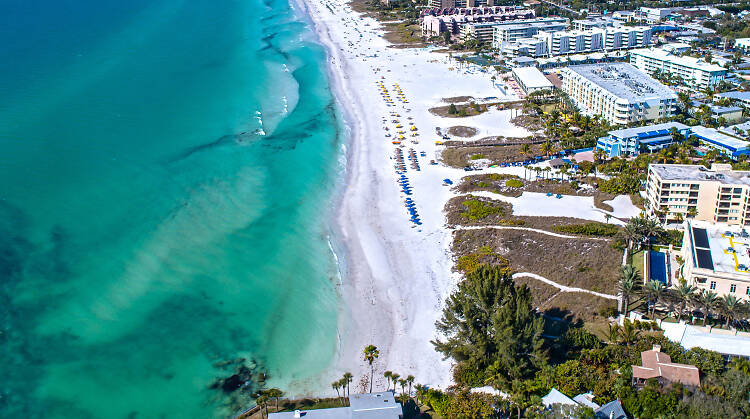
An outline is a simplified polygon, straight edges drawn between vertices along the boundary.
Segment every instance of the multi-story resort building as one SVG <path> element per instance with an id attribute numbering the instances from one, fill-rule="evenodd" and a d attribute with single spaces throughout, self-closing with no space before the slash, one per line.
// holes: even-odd
<path id="1" fill-rule="evenodd" d="M 665 221 L 680 221 L 690 216 L 699 221 L 725 223 L 731 225 L 750 225 L 750 213 L 747 208 L 750 197 L 750 172 L 732 170 L 729 164 L 714 164 L 710 170 L 700 165 L 656 164 L 650 164 L 646 186 L 647 211 L 648 215 L 662 215 Z"/>
<path id="2" fill-rule="evenodd" d="M 729 99 L 733 103 L 746 107 L 750 107 L 750 92 L 736 91 L 729 91 L 731 92 L 719 93 L 714 94 L 714 101 L 724 98 Z"/>
<path id="3" fill-rule="evenodd" d="M 672 134 L 674 130 L 685 139 L 690 135 L 690 127 L 677 122 L 669 122 L 667 123 L 609 131 L 607 136 L 598 138 L 596 148 L 603 150 L 608 156 L 613 157 L 628 155 L 637 155 L 644 151 L 653 152 L 669 146 L 675 143 L 675 139 Z"/>
<path id="4" fill-rule="evenodd" d="M 475 23 L 488 23 L 493 22 L 499 24 L 505 24 L 509 25 L 519 22 L 527 22 L 534 19 L 534 11 L 505 6 L 494 6 L 496 7 L 474 8 L 461 9 L 455 8 L 426 10 L 422 12 L 422 17 L 421 28 L 423 36 L 438 36 L 445 32 L 449 32 L 452 34 L 458 34 L 463 25 Z"/>
<path id="5" fill-rule="evenodd" d="M 740 50 L 746 51 L 750 50 L 750 38 L 736 38 L 734 44 L 735 48 L 742 49 Z"/>
<path id="6" fill-rule="evenodd" d="M 494 0 L 429 0 L 427 5 L 431 8 L 441 9 L 462 8 L 495 7 L 497 2 Z"/>
<path id="7" fill-rule="evenodd" d="M 584 31 L 589 30 L 606 28 L 615 26 L 616 22 L 618 26 L 622 23 L 611 20 L 603 19 L 585 19 L 575 20 L 571 21 L 573 30 L 579 30 Z"/>
<path id="8" fill-rule="evenodd" d="M 549 17 L 517 22 L 510 22 L 495 26 L 492 39 L 493 48 L 502 49 L 502 46 L 514 43 L 522 39 L 530 38 L 542 31 L 550 32 L 563 31 L 568 27 L 568 19 L 564 18 Z"/>
<path id="9" fill-rule="evenodd" d="M 701 144 L 717 150 L 731 159 L 736 161 L 742 155 L 750 155 L 750 143 L 744 140 L 712 128 L 708 128 L 701 126 L 693 126 L 691 130 L 690 136 L 699 140 Z"/>
<path id="10" fill-rule="evenodd" d="M 684 232 L 681 252 L 684 262 L 681 273 L 687 283 L 695 286 L 699 289 L 714 292 L 720 296 L 725 295 L 731 295 L 746 301 L 750 301 L 750 235 L 745 227 L 737 225 L 714 224 L 703 221 L 695 221 L 689 220 L 684 223 Z"/>
<path id="11" fill-rule="evenodd" d="M 684 263 L 680 274 L 688 283 L 720 295 L 729 294 L 746 300 L 750 299 L 750 235 L 747 230 L 750 225 L 750 172 L 733 170 L 729 164 L 714 164 L 710 170 L 700 165 L 653 164 L 649 166 L 646 190 L 647 205 L 646 210 L 649 215 L 658 215 L 666 221 L 684 221 L 685 227 L 681 252 Z"/>
<path id="12" fill-rule="evenodd" d="M 547 57 L 571 54 L 580 54 L 636 48 L 642 48 L 651 44 L 652 36 L 651 28 L 642 26 L 638 27 L 616 27 L 596 28 L 588 30 L 561 31 L 556 28 L 543 28 L 537 34 L 530 37 L 520 37 L 526 34 L 519 31 L 511 36 L 506 35 L 504 28 L 496 28 L 493 40 L 493 47 L 510 56 L 528 55 L 534 57 L 548 56 Z"/>
<path id="13" fill-rule="evenodd" d="M 673 55 L 661 49 L 639 49 L 630 51 L 630 63 L 641 70 L 651 74 L 658 71 L 682 78 L 687 86 L 691 86 L 697 89 L 704 89 L 715 86 L 725 78 L 727 70 L 720 66 L 713 64 L 691 57 Z"/>
<path id="14" fill-rule="evenodd" d="M 661 84 L 646 74 L 627 63 L 613 63 L 609 64 L 581 65 L 562 68 L 561 73 L 563 80 L 562 89 L 567 93 L 572 101 L 586 114 L 599 115 L 611 123 L 621 125 L 639 121 L 646 121 L 669 117 L 673 115 L 677 97 L 676 93 Z"/>

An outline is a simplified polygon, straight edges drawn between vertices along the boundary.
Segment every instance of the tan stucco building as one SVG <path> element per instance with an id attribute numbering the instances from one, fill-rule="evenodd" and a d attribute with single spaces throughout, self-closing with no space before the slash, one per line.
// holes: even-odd
<path id="1" fill-rule="evenodd" d="M 750 172 L 732 170 L 729 164 L 714 164 L 710 170 L 700 165 L 653 164 L 649 166 L 646 188 L 647 210 L 648 215 L 662 215 L 665 221 L 681 221 L 688 218 L 715 223 L 725 223 L 729 225 L 750 225 Z"/>

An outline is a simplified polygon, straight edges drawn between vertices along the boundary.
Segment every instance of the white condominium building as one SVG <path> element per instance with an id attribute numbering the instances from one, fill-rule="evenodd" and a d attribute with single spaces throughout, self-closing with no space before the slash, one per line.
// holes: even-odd
<path id="1" fill-rule="evenodd" d="M 714 164 L 710 170 L 701 165 L 655 164 L 651 164 L 649 168 L 646 187 L 647 211 L 649 215 L 662 214 L 666 221 L 686 219 L 690 216 L 696 220 L 733 225 L 750 225 L 750 172 L 732 170 L 730 164 Z"/>
<path id="2" fill-rule="evenodd" d="M 514 56 L 519 55 L 527 55 L 535 57 L 564 55 L 569 54 L 583 54 L 604 51 L 610 51 L 633 48 L 642 48 L 651 44 L 651 28 L 647 27 L 610 27 L 587 30 L 562 31 L 546 28 L 530 38 L 524 38 L 520 39 L 516 36 L 510 36 L 502 29 L 496 28 L 492 46 L 501 50 L 508 55 Z"/>
<path id="3" fill-rule="evenodd" d="M 505 45 L 518 41 L 518 40 L 532 37 L 542 31 L 552 32 L 557 31 L 564 31 L 568 25 L 568 19 L 564 18 L 548 18 L 542 18 L 530 19 L 522 21 L 508 22 L 502 22 L 497 24 L 494 28 L 494 32 L 492 38 L 493 48 L 500 49 Z"/>
<path id="4" fill-rule="evenodd" d="M 622 24 L 613 20 L 602 19 L 600 18 L 598 19 L 588 19 L 574 20 L 571 22 L 574 30 L 591 30 L 600 28 L 614 27 L 616 22 L 618 26 Z"/>
<path id="5" fill-rule="evenodd" d="M 600 64 L 571 66 L 562 69 L 563 83 L 562 87 L 572 100 L 585 114 L 600 115 L 613 124 L 626 124 L 632 122 L 669 117 L 673 115 L 677 98 L 677 94 L 646 74 L 627 63 L 613 63 L 609 64 Z"/>
<path id="6" fill-rule="evenodd" d="M 710 64 L 702 60 L 691 57 L 673 55 L 661 49 L 639 49 L 630 51 L 630 62 L 636 67 L 650 74 L 657 70 L 674 76 L 678 76 L 683 79 L 686 85 L 700 89 L 704 89 L 715 86 L 725 78 L 727 70 L 720 66 L 714 64 Z"/>

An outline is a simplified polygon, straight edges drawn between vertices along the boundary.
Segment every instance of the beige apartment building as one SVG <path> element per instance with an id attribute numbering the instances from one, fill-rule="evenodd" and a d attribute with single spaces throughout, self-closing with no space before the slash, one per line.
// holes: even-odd
<path id="1" fill-rule="evenodd" d="M 660 215 L 666 221 L 680 221 L 690 218 L 694 220 L 743 226 L 750 225 L 750 172 L 732 170 L 730 164 L 714 164 L 710 170 L 700 165 L 658 164 L 649 165 L 646 188 L 647 210 L 648 215 Z"/>
<path id="2" fill-rule="evenodd" d="M 684 262 L 681 273 L 686 282 L 695 286 L 700 290 L 712 291 L 720 296 L 731 295 L 746 301 L 750 300 L 750 235 L 743 226 L 729 226 L 722 224 L 714 224 L 702 221 L 686 221 L 683 238 L 682 255 Z"/>

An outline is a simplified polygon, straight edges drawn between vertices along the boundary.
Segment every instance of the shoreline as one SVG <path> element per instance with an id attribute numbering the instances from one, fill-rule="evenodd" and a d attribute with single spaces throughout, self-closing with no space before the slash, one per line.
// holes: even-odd
<path id="1" fill-rule="evenodd" d="M 352 372 L 358 379 L 369 374 L 369 366 L 363 361 L 361 351 L 365 345 L 374 344 L 380 349 L 380 356 L 375 365 L 374 389 L 381 388 L 386 384 L 381 372 L 389 369 L 404 375 L 414 375 L 418 382 L 424 382 L 435 387 L 445 387 L 449 382 L 449 366 L 431 346 L 435 318 L 429 318 L 428 329 L 423 323 L 419 334 L 425 339 L 408 339 L 409 331 L 414 324 L 413 316 L 406 313 L 416 305 L 388 292 L 413 275 L 403 273 L 403 266 L 416 265 L 407 249 L 397 247 L 389 240 L 386 225 L 390 215 L 378 205 L 385 189 L 388 161 L 373 165 L 367 159 L 370 149 L 365 138 L 379 126 L 372 127 L 365 111 L 365 97 L 352 92 L 365 86 L 353 86 L 352 73 L 358 71 L 342 53 L 343 46 L 336 41 L 325 19 L 309 0 L 295 0 L 311 21 L 318 41 L 328 51 L 327 67 L 333 92 L 343 119 L 344 133 L 348 138 L 344 141 L 346 165 L 344 184 L 334 200 L 333 247 L 341 250 L 342 254 L 333 253 L 340 261 L 341 282 L 339 295 L 342 300 L 337 339 L 338 350 L 329 369 L 320 379 L 334 378 L 346 371 Z M 416 358 L 434 360 L 426 363 L 434 368 L 434 372 L 416 366 Z M 447 269 L 441 271 L 450 275 L 450 255 L 442 251 L 444 257 L 438 263 L 447 261 Z M 362 391 L 370 390 L 364 384 L 355 382 L 355 387 Z M 433 314 L 437 306 L 422 297 L 421 301 L 433 305 Z M 436 270 L 432 270 L 428 278 L 436 275 Z M 440 304 L 444 295 L 439 295 L 437 299 Z M 398 198 L 395 190 L 390 198 Z M 429 279 L 424 285 L 431 286 Z"/>

